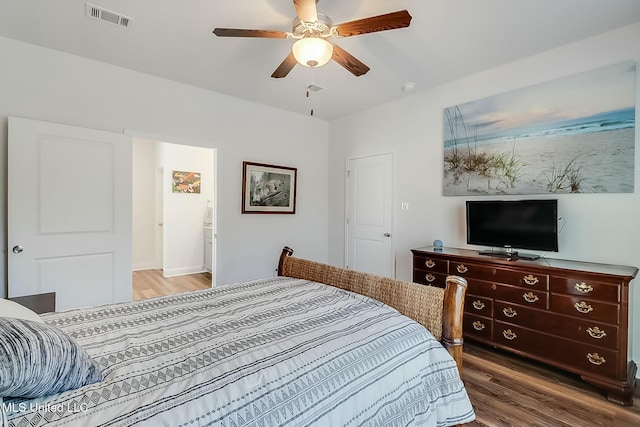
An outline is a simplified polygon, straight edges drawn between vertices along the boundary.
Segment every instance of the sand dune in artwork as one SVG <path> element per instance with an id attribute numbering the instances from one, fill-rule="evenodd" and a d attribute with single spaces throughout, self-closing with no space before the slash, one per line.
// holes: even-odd
<path id="1" fill-rule="evenodd" d="M 498 171 L 453 171 L 447 159 L 451 155 L 452 148 L 444 150 L 444 195 L 535 194 L 564 193 L 578 192 L 583 193 L 625 193 L 634 191 L 634 173 L 635 155 L 634 150 L 635 128 L 625 128 L 605 131 L 576 134 L 519 138 L 475 146 L 471 145 L 457 148 L 463 155 L 472 151 L 490 156 L 505 154 L 515 162 L 514 169 L 509 173 L 515 173 L 514 177 L 506 177 Z M 567 181 L 560 182 L 569 169 L 573 173 L 574 188 Z"/>

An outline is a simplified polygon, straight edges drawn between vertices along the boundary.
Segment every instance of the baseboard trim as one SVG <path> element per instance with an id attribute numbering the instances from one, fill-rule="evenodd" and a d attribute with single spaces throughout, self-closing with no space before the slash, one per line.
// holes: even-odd
<path id="1" fill-rule="evenodd" d="M 186 267 L 171 269 L 163 269 L 163 277 L 171 277 L 192 274 L 207 272 L 200 266 L 193 266 L 191 267 Z"/>
<path id="2" fill-rule="evenodd" d="M 140 263 L 132 265 L 132 271 L 136 271 L 154 269 L 158 269 L 158 267 L 156 267 L 154 263 L 146 262 L 148 263 Z"/>

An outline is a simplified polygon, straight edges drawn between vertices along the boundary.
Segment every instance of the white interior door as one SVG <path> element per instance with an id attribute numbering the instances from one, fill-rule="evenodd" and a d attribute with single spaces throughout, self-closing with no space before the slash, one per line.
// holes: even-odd
<path id="1" fill-rule="evenodd" d="M 56 291 L 56 310 L 131 300 L 131 218 L 132 214 L 131 193 L 131 138 L 121 134 L 10 117 L 9 121 L 8 170 L 8 289 L 10 297 Z"/>
<path id="2" fill-rule="evenodd" d="M 393 196 L 392 191 L 393 187 L 392 154 L 380 155 L 360 158 L 350 159 L 347 166 L 347 225 L 346 229 L 347 239 L 347 267 L 354 270 L 390 277 L 394 277 L 393 246 L 392 228 L 393 224 Z"/>

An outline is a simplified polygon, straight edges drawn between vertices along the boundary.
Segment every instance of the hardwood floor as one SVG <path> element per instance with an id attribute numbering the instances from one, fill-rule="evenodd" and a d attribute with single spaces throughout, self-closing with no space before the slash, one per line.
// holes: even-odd
<path id="1" fill-rule="evenodd" d="M 640 395 L 636 394 L 633 407 L 624 407 L 607 401 L 596 388 L 582 381 L 577 377 L 505 352 L 465 341 L 463 378 L 477 417 L 475 421 L 467 425 L 471 427 L 505 427 L 517 426 L 556 427 L 563 426 L 580 427 L 623 427 L 640 426 Z M 133 295 L 136 300 L 211 287 L 211 275 L 206 273 L 168 278 L 163 278 L 161 270 L 145 270 L 133 272 Z"/>
<path id="2" fill-rule="evenodd" d="M 633 406 L 626 407 L 607 401 L 596 388 L 574 376 L 553 368 L 544 366 L 505 352 L 466 341 L 463 359 L 463 378 L 478 419 L 468 426 L 583 426 L 588 427 L 611 426 L 640 426 L 640 397 L 637 392 L 637 388 Z"/>
<path id="3" fill-rule="evenodd" d="M 133 299 L 137 300 L 173 294 L 202 289 L 206 289 L 211 287 L 211 273 L 202 273 L 172 277 L 166 278 L 162 276 L 162 270 L 144 270 L 134 271 L 132 280 L 133 284 Z"/>

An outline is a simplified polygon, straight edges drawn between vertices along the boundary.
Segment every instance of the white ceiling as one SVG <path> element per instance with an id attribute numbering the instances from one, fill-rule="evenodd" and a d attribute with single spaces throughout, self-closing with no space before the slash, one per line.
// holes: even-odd
<path id="1" fill-rule="evenodd" d="M 357 78 L 333 61 L 315 70 L 297 65 L 284 80 L 269 77 L 288 54 L 293 39 L 219 38 L 211 33 L 215 27 L 280 30 L 290 32 L 295 9 L 291 0 L 90 0 L 93 4 L 135 18 L 128 30 L 85 17 L 85 0 L 0 0 L 0 35 L 135 70 L 306 115 L 313 107 L 315 117 L 330 120 L 410 95 L 401 88 L 410 81 L 420 91 L 606 31 L 640 21 L 640 0 L 349 0 L 319 0 L 317 10 L 330 16 L 334 24 L 405 9 L 414 17 L 409 28 L 333 40 L 372 69 L 368 74 Z M 306 86 L 312 82 L 327 89 L 305 98 Z"/>

